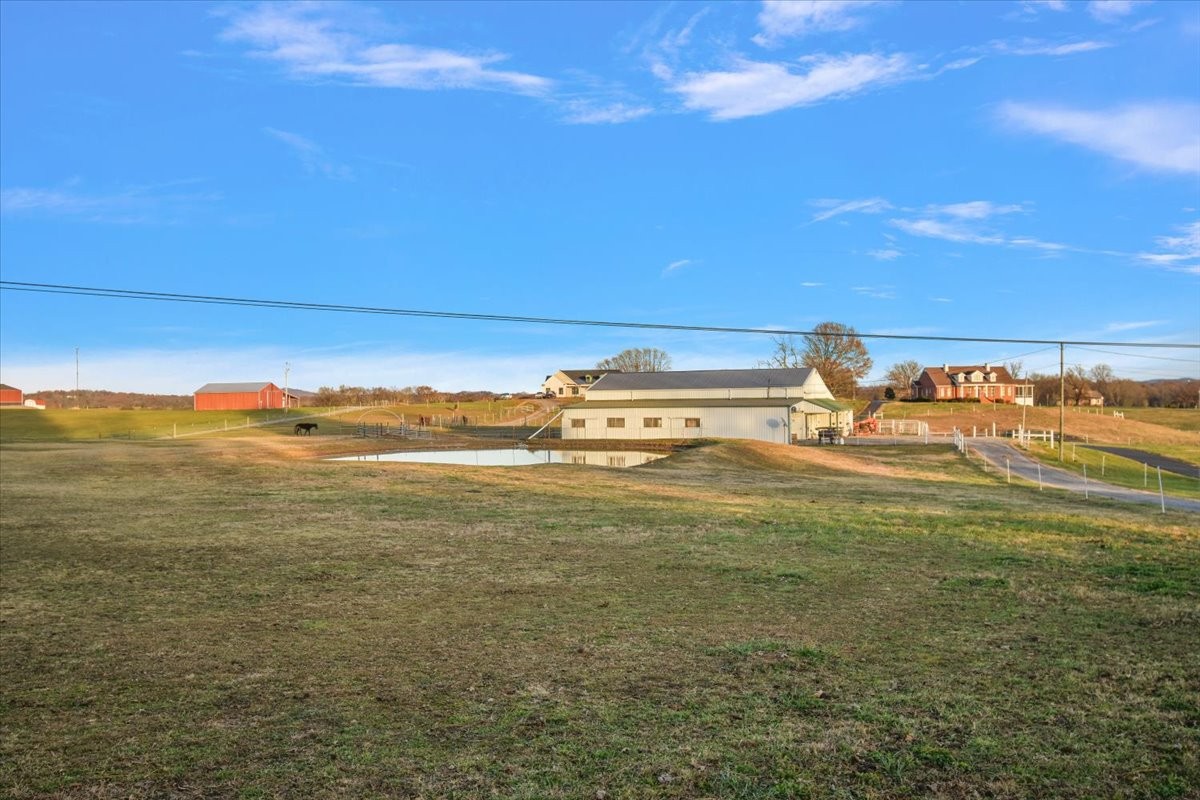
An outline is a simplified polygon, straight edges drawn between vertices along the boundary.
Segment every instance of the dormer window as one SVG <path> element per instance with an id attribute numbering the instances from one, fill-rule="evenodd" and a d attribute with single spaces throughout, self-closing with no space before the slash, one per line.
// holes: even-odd
<path id="1" fill-rule="evenodd" d="M 989 381 L 993 383 L 997 381 L 997 377 L 996 373 L 992 372 L 987 375 Z"/>

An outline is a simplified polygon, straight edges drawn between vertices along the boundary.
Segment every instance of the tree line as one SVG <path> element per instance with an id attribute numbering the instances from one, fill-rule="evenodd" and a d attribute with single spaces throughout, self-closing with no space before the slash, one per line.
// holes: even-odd
<path id="1" fill-rule="evenodd" d="M 318 389 L 309 404 L 320 407 L 385 405 L 396 405 L 451 402 L 468 402 L 495 399 L 498 394 L 488 391 L 479 390 L 475 391 L 443 392 L 429 386 L 385 387 L 367 387 L 342 385 L 335 388 L 324 386 Z"/>

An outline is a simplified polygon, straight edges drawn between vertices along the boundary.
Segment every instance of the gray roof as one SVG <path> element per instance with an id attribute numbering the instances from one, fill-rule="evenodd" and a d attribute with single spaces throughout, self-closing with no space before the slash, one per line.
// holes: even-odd
<path id="1" fill-rule="evenodd" d="M 770 387 L 799 386 L 809 379 L 814 370 L 810 368 L 781 369 L 702 370 L 642 373 L 610 373 L 595 383 L 594 389 L 602 391 L 613 390 L 650 390 L 766 388 Z"/>
<path id="2" fill-rule="evenodd" d="M 268 385 L 271 382 L 265 382 L 216 383 L 208 383 L 196 390 L 194 394 L 221 393 L 235 393 L 258 392 Z"/>
<path id="3" fill-rule="evenodd" d="M 564 409 L 564 414 L 572 411 L 585 412 L 600 409 L 684 408 L 726 407 L 735 408 L 788 407 L 805 401 L 795 398 L 745 398 L 723 399 L 702 398 L 692 399 L 666 398 L 655 398 L 631 400 L 594 400 L 589 398 L 587 401 L 571 405 Z"/>
<path id="4" fill-rule="evenodd" d="M 575 411 L 584 412 L 601 409 L 699 408 L 769 408 L 799 406 L 806 403 L 830 411 L 850 411 L 854 406 L 827 399 L 791 398 L 772 398 L 742 398 L 724 399 L 704 398 L 690 399 L 668 398 L 656 398 L 629 400 L 589 400 L 564 407 L 564 414 Z"/>
<path id="5" fill-rule="evenodd" d="M 196 390 L 194 394 L 223 393 L 237 393 L 258 392 L 272 382 L 243 382 L 241 383 L 209 383 Z M 287 393 L 293 397 L 313 397 L 316 393 L 289 386 Z"/>

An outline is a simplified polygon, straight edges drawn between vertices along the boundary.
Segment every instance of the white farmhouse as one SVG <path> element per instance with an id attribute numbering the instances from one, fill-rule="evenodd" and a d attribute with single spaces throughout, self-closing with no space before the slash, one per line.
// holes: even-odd
<path id="1" fill-rule="evenodd" d="M 790 444 L 817 437 L 819 428 L 834 428 L 841 435 L 849 434 L 852 417 L 851 407 L 836 401 L 814 368 L 683 371 L 647 373 L 609 373 L 588 390 L 585 401 L 563 410 L 562 439 L 620 439 L 627 440 L 704 438 L 739 438 Z"/>
<path id="2" fill-rule="evenodd" d="M 547 375 L 541 387 L 542 392 L 548 395 L 565 398 L 578 397 L 586 394 L 589 389 L 605 375 L 611 372 L 620 372 L 620 370 L 607 370 L 595 368 L 589 370 L 560 370 L 551 375 Z"/>

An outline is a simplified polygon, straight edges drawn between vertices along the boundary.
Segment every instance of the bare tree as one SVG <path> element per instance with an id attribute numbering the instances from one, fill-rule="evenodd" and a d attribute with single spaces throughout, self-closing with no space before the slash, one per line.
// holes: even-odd
<path id="1" fill-rule="evenodd" d="M 614 356 L 603 360 L 597 363 L 596 369 L 619 370 L 625 372 L 660 372 L 670 370 L 671 366 L 671 358 L 665 351 L 655 348 L 631 348 L 623 351 Z"/>
<path id="2" fill-rule="evenodd" d="M 1014 380 L 1021 380 L 1024 369 L 1024 366 L 1022 360 L 1011 360 L 1005 364 L 1007 371 Z"/>
<path id="3" fill-rule="evenodd" d="M 907 360 L 894 364 L 885 374 L 885 380 L 889 388 L 902 391 L 905 397 L 912 397 L 912 384 L 921 375 L 922 367 L 914 360 Z"/>
<path id="4" fill-rule="evenodd" d="M 1087 371 L 1080 365 L 1075 365 L 1066 370 L 1064 377 L 1066 386 L 1066 394 L 1069 399 L 1073 399 L 1076 406 L 1080 405 L 1083 397 L 1090 387 Z"/>
<path id="5" fill-rule="evenodd" d="M 812 333 L 804 335 L 805 346 L 800 355 L 800 364 L 817 370 L 827 386 L 835 396 L 848 397 L 854 393 L 858 381 L 868 373 L 873 363 L 864 344 L 853 327 L 834 322 L 824 322 L 815 326 Z"/>
<path id="6" fill-rule="evenodd" d="M 758 361 L 758 366 L 769 368 L 798 368 L 803 366 L 801 352 L 797 347 L 794 337 L 787 335 L 772 338 L 775 349 L 771 357 L 763 361 Z"/>
<path id="7" fill-rule="evenodd" d="M 1109 365 L 1101 363 L 1093 366 L 1089 372 L 1089 379 L 1099 393 L 1105 397 L 1106 402 L 1111 401 L 1111 388 L 1116 379 L 1115 374 Z"/>

